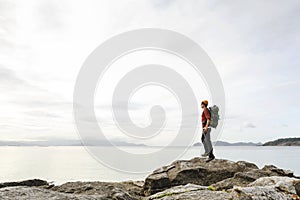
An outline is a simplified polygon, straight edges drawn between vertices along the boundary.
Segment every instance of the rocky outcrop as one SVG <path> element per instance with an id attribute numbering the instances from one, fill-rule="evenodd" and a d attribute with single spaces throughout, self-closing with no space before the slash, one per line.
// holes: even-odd
<path id="1" fill-rule="evenodd" d="M 249 187 L 234 187 L 232 193 L 233 199 L 258 199 L 279 200 L 299 200 L 299 197 L 297 193 L 295 185 L 299 183 L 299 179 L 292 178 L 288 177 L 279 177 L 273 176 L 275 177 L 264 177 L 260 178 L 252 183 L 247 186 Z"/>
<path id="2" fill-rule="evenodd" d="M 267 165 L 261 169 L 252 163 L 242 161 L 234 162 L 218 159 L 208 163 L 203 158 L 195 158 L 190 160 L 182 160 L 176 161 L 169 165 L 161 167 L 148 176 L 145 181 L 105 182 L 70 182 L 60 185 L 55 186 L 45 181 L 37 179 L 17 182 L 0 183 L 0 199 L 7 199 L 23 200 L 27 199 L 38 200 L 47 199 L 58 200 L 62 199 L 83 200 L 158 200 L 205 200 L 209 199 L 224 200 L 249 200 L 247 199 L 268 200 L 299 200 L 300 190 L 300 179 L 294 175 L 291 171 L 278 168 L 272 165 Z"/>
<path id="3" fill-rule="evenodd" d="M 267 165 L 261 169 L 253 169 L 248 171 L 242 172 L 237 172 L 233 177 L 223 180 L 212 185 L 214 187 L 218 190 L 229 189 L 234 187 L 232 186 L 246 186 L 250 183 L 262 177 L 278 176 L 295 177 L 292 171 L 280 169 L 272 165 Z"/>
<path id="4" fill-rule="evenodd" d="M 201 200 L 206 200 L 210 199 L 219 200 L 230 199 L 231 197 L 230 193 L 219 191 L 215 191 L 211 190 L 207 187 L 197 185 L 193 184 L 186 184 L 188 185 L 175 186 L 171 188 L 155 194 L 148 197 L 147 200 L 158 200 L 156 199 L 163 200 L 177 200 L 181 199 L 188 200 L 196 200 L 194 199 Z"/>
<path id="5" fill-rule="evenodd" d="M 1 188 L 0 191 L 0 199 L 3 200 L 49 200 L 47 199 L 56 200 L 107 200 L 107 198 L 96 195 L 84 195 L 76 194 L 78 195 L 63 193 L 52 191 L 44 188 L 34 187 L 18 186 L 16 187 L 11 187 Z"/>
<path id="6" fill-rule="evenodd" d="M 11 187 L 16 185 L 15 182 L 5 183 L 7 187 L 0 189 L 0 199 L 16 199 L 25 200 L 31 199 L 35 200 L 56 199 L 71 199 L 98 200 L 106 200 L 110 199 L 115 200 L 136 200 L 141 199 L 141 194 L 143 183 L 143 181 L 129 181 L 117 183 L 103 182 L 69 182 L 58 186 L 50 185 L 46 182 L 40 180 L 39 183 L 46 183 L 48 184 L 40 184 L 34 183 L 28 184 L 31 181 L 26 181 L 27 184 L 23 184 L 25 181 L 20 184 L 18 181 L 18 185 L 23 185 L 16 187 Z M 30 187 L 32 186 L 39 186 L 37 187 Z"/>
<path id="7" fill-rule="evenodd" d="M 206 159 L 202 158 L 195 158 L 191 160 L 181 160 L 173 162 L 172 165 L 164 166 L 156 170 L 146 178 L 143 190 L 146 197 L 150 195 L 164 190 L 173 186 L 184 185 L 188 183 L 191 183 L 199 185 L 206 186 L 216 183 L 225 179 L 233 177 L 237 172 L 246 172 L 255 169 L 259 168 L 254 164 L 246 162 L 233 162 L 231 161 L 218 159 L 208 163 L 206 163 Z"/>
<path id="8" fill-rule="evenodd" d="M 296 188 L 300 180 L 298 179 L 287 177 L 279 177 L 273 176 L 271 177 L 264 177 L 260 178 L 247 186 L 243 187 L 236 187 L 236 185 L 233 189 L 226 191 L 213 191 L 211 187 L 206 187 L 192 184 L 188 184 L 183 186 L 175 186 L 171 188 L 155 194 L 148 197 L 147 200 L 186 200 L 205 200 L 209 199 L 216 200 L 255 200 L 253 199 L 262 200 L 298 200 L 299 198 L 297 193 Z"/>
<path id="9" fill-rule="evenodd" d="M 116 196 L 120 199 L 138 199 L 138 197 L 142 196 L 142 187 L 144 183 L 143 181 L 137 181 L 115 182 L 117 183 L 109 182 L 100 182 L 96 181 L 98 182 L 70 182 L 57 186 L 52 187 L 51 190 L 64 193 L 80 194 L 91 195 L 95 195 L 106 196 L 106 198 L 112 198 Z"/>
<path id="10" fill-rule="evenodd" d="M 32 180 L 28 180 L 16 182 L 8 182 L 0 183 L 0 188 L 16 186 L 49 186 L 49 183 L 46 181 L 38 179 L 30 179 Z"/>

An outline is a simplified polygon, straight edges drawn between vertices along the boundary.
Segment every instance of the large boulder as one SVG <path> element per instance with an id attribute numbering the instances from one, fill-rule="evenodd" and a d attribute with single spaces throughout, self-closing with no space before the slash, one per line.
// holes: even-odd
<path id="1" fill-rule="evenodd" d="M 233 196 L 233 200 L 238 200 L 243 199 L 248 200 L 252 199 L 271 200 L 299 200 L 299 197 L 297 193 L 296 186 L 299 182 L 300 180 L 295 178 L 285 177 L 271 176 L 273 177 L 264 177 L 260 178 L 252 183 L 251 183 L 246 187 L 234 187 L 231 194 Z"/>
<path id="2" fill-rule="evenodd" d="M 262 169 L 262 170 L 272 172 L 279 176 L 283 176 L 292 177 L 298 178 L 300 177 L 296 177 L 293 172 L 294 171 L 289 170 L 285 170 L 280 168 L 275 167 L 277 166 L 271 165 L 265 165 Z"/>
<path id="3" fill-rule="evenodd" d="M 299 200 L 296 188 L 300 181 L 300 180 L 295 178 L 285 177 L 271 176 L 273 177 L 263 177 L 244 187 L 235 187 L 227 192 L 223 191 L 214 191 L 212 187 L 206 187 L 198 185 L 191 184 L 176 186 L 170 188 L 152 195 L 146 198 L 146 200 L 206 200 L 210 199 L 217 200 L 254 200 L 252 199 L 261 200 Z"/>
<path id="4" fill-rule="evenodd" d="M 208 186 L 215 183 L 220 181 L 234 176 L 238 172 L 243 172 L 258 168 L 255 164 L 239 161 L 241 162 L 234 162 L 226 160 L 218 159 L 212 161 L 207 164 L 206 159 L 197 157 L 190 160 L 181 160 L 173 162 L 171 165 L 164 166 L 156 170 L 146 178 L 145 183 L 143 187 L 144 195 L 148 196 L 164 190 L 171 187 L 191 183 L 204 186 Z"/>
<path id="5" fill-rule="evenodd" d="M 212 185 L 218 190 L 229 189 L 234 187 L 235 186 L 246 186 L 250 183 L 262 177 L 278 176 L 295 177 L 292 171 L 280 169 L 272 165 L 267 165 L 260 169 L 253 169 L 249 171 L 239 172 L 238 172 L 232 177 L 221 181 L 214 184 Z"/>

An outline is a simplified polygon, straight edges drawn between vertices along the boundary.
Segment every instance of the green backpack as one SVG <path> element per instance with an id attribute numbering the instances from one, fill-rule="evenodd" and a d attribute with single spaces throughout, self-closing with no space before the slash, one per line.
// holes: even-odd
<path id="1" fill-rule="evenodd" d="M 218 106 L 214 105 L 214 106 L 208 108 L 208 109 L 210 112 L 211 117 L 210 126 L 214 128 L 216 128 L 218 126 L 219 116 L 219 110 Z"/>

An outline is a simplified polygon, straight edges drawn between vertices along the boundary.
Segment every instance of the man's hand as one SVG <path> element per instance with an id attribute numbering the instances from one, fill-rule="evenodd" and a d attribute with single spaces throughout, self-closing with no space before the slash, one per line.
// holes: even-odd
<path id="1" fill-rule="evenodd" d="M 207 119 L 206 126 L 204 128 L 204 133 L 206 134 L 208 130 L 208 127 L 210 123 L 210 119 Z"/>

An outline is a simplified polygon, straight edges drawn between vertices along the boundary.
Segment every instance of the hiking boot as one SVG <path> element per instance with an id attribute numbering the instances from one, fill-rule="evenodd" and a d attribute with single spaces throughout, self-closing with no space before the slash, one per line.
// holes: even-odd
<path id="1" fill-rule="evenodd" d="M 215 159 L 215 156 L 213 155 L 209 157 L 206 161 L 207 162 L 209 162 Z"/>
<path id="2" fill-rule="evenodd" d="M 209 156 L 209 153 L 205 153 L 200 156 L 205 157 Z"/>

